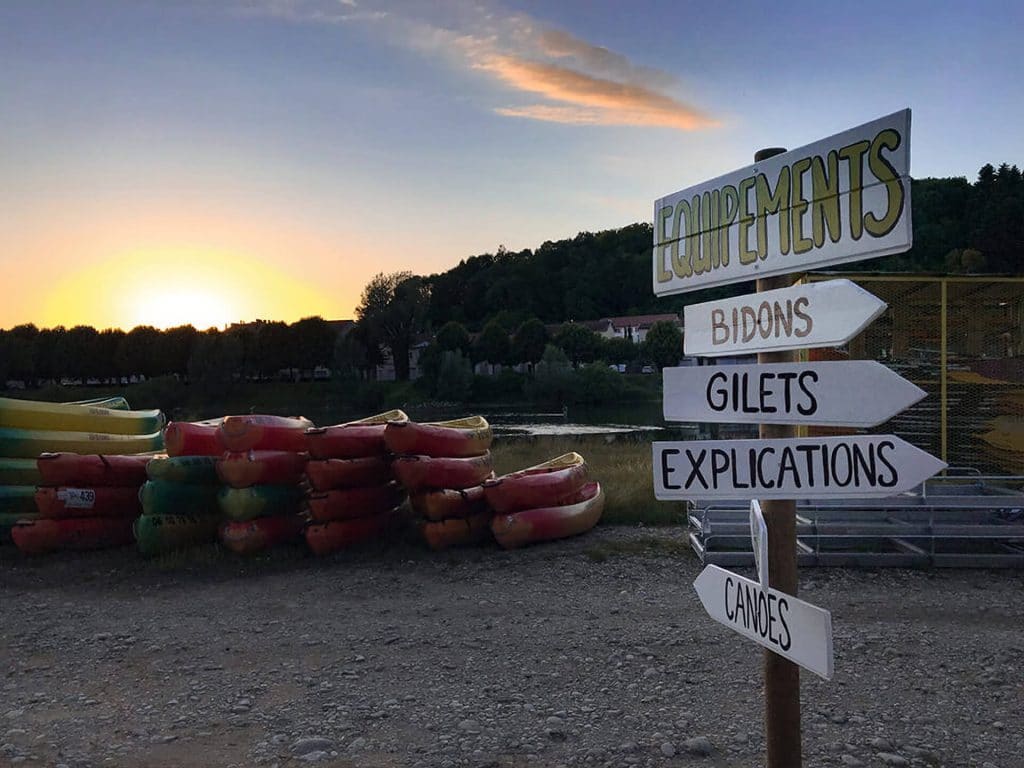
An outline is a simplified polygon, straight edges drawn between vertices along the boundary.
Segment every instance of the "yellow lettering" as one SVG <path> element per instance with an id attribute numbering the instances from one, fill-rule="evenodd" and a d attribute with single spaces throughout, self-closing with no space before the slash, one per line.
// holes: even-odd
<path id="1" fill-rule="evenodd" d="M 736 218 L 739 208 L 739 195 L 735 186 L 727 185 L 721 189 L 721 206 L 719 222 L 720 227 L 719 244 L 720 262 L 722 266 L 728 266 L 730 257 L 729 250 L 729 228 Z"/>
<path id="2" fill-rule="evenodd" d="M 823 247 L 825 240 L 825 228 L 827 224 L 829 237 L 833 243 L 838 242 L 842 237 L 839 190 L 838 154 L 833 150 L 827 154 L 828 169 L 826 173 L 824 160 L 816 155 L 812 160 L 811 172 L 812 182 L 812 203 L 811 207 L 812 227 L 812 236 L 815 247 Z"/>
<path id="3" fill-rule="evenodd" d="M 868 165 L 875 177 L 886 186 L 888 205 L 885 215 L 879 220 L 871 211 L 864 218 L 864 227 L 873 237 L 882 237 L 891 232 L 902 215 L 905 197 L 903 183 L 895 169 L 882 155 L 882 149 L 895 150 L 901 145 L 901 135 L 893 129 L 885 129 L 878 134 L 872 142 L 868 155 Z"/>
<path id="4" fill-rule="evenodd" d="M 863 232 L 863 157 L 870 146 L 870 142 L 864 140 L 842 148 L 838 154 L 840 158 L 847 161 L 850 184 L 849 202 L 850 210 L 850 230 L 853 240 L 859 240 Z"/>
<path id="5" fill-rule="evenodd" d="M 810 169 L 812 163 L 811 158 L 803 158 L 792 164 L 792 195 L 791 212 L 793 232 L 793 254 L 801 254 L 810 251 L 813 247 L 812 240 L 803 236 L 803 215 L 810 205 L 803 197 L 803 174 Z"/>
<path id="6" fill-rule="evenodd" d="M 712 196 L 710 191 L 705 191 L 700 198 L 700 211 L 699 218 L 701 226 L 700 250 L 699 254 L 695 253 L 692 260 L 694 274 L 701 274 L 711 271 L 713 267 L 711 255 L 717 244 L 714 240 L 716 218 L 712 211 Z"/>
<path id="7" fill-rule="evenodd" d="M 767 214 L 777 212 L 779 221 L 780 252 L 784 255 L 789 254 L 790 244 L 790 168 L 784 165 L 780 170 L 774 193 L 770 189 L 767 177 L 763 174 L 758 174 L 755 182 L 757 255 L 762 260 L 767 257 Z"/>
<path id="8" fill-rule="evenodd" d="M 755 221 L 754 216 L 749 215 L 749 192 L 754 186 L 755 181 L 754 177 L 749 177 L 740 181 L 738 190 L 739 204 L 738 214 L 739 218 L 738 227 L 738 247 L 740 263 L 744 265 L 754 263 L 757 259 L 757 253 L 748 249 L 749 227 Z"/>
<path id="9" fill-rule="evenodd" d="M 663 206 L 658 212 L 658 222 L 656 250 L 657 254 L 657 283 L 664 283 L 672 280 L 672 273 L 665 268 L 665 225 L 671 219 L 673 211 L 673 206 Z M 678 248 L 678 243 L 672 243 L 672 249 L 673 253 Z M 671 232 L 671 236 L 674 238 L 675 234 Z"/>
<path id="10" fill-rule="evenodd" d="M 671 254 L 673 272 L 680 278 L 686 278 L 692 276 L 692 270 L 690 261 L 691 255 L 688 248 L 684 248 L 683 238 L 686 237 L 695 223 L 692 219 L 689 206 L 686 200 L 681 200 L 677 202 L 673 235 L 675 239 L 672 245 Z"/>

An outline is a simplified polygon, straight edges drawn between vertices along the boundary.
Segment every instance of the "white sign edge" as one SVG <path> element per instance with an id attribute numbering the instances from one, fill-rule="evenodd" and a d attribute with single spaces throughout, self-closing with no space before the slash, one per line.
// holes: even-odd
<path id="1" fill-rule="evenodd" d="M 759 501 L 753 498 L 750 505 L 750 516 L 751 536 L 756 568 L 761 586 L 766 589 L 770 589 L 768 562 L 768 535 L 767 526 Z"/>

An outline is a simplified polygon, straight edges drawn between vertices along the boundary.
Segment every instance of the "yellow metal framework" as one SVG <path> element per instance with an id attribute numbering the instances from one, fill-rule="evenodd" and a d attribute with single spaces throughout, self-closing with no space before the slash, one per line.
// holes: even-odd
<path id="1" fill-rule="evenodd" d="M 888 309 L 867 329 L 839 350 L 812 350 L 803 354 L 804 359 L 872 359 L 881 361 L 926 390 L 928 396 L 913 408 L 871 431 L 895 433 L 942 458 L 953 467 L 973 467 L 985 473 L 1024 475 L 1024 277 L 843 273 L 809 273 L 801 279 L 807 283 L 842 277 L 854 282 L 888 303 Z"/>

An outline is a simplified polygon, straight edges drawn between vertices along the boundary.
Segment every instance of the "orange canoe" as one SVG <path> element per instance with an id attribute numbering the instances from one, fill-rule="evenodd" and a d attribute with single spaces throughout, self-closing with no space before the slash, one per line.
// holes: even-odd
<path id="1" fill-rule="evenodd" d="M 378 485 L 389 481 L 392 476 L 386 457 L 381 455 L 349 459 L 327 459 L 311 460 L 306 464 L 305 471 L 306 478 L 313 491 L 327 491 L 336 489 Z"/>
<path id="2" fill-rule="evenodd" d="M 383 455 L 386 451 L 385 436 L 386 425 L 390 422 L 408 422 L 408 417 L 404 412 L 396 409 L 359 420 L 322 428 L 314 428 L 307 430 L 308 449 L 312 458 L 319 459 L 356 459 L 366 457 Z"/>
<path id="3" fill-rule="evenodd" d="M 49 519 L 18 523 L 11 529 L 11 536 L 18 549 L 27 554 L 38 554 L 62 550 L 90 550 L 130 545 L 133 541 L 133 518 L 125 517 L 102 518 L 90 517 L 85 518 Z"/>
<path id="4" fill-rule="evenodd" d="M 491 529 L 495 538 L 503 548 L 510 549 L 537 542 L 559 539 L 577 535 L 591 530 L 599 521 L 604 507 L 605 497 L 599 483 L 593 482 L 585 485 L 578 491 L 573 504 L 530 509 L 508 514 L 496 515 L 491 523 Z"/>
<path id="5" fill-rule="evenodd" d="M 248 521 L 231 521 L 224 524 L 219 533 L 221 542 L 230 550 L 239 554 L 251 554 L 263 551 L 272 547 L 298 540 L 301 536 L 305 521 L 297 515 L 283 515 L 259 518 Z"/>
<path id="6" fill-rule="evenodd" d="M 216 463 L 217 474 L 222 482 L 235 488 L 245 488 L 254 485 L 296 485 L 301 480 L 307 460 L 307 454 L 285 451 L 252 450 L 245 452 L 227 452 Z"/>
<path id="7" fill-rule="evenodd" d="M 93 488 L 41 487 L 36 490 L 35 497 L 36 506 L 42 518 L 123 517 L 134 518 L 142 513 L 138 487 L 101 487 Z"/>
<path id="8" fill-rule="evenodd" d="M 438 521 L 455 518 L 465 518 L 476 515 L 489 509 L 482 485 L 462 490 L 448 489 L 418 493 L 410 495 L 410 504 L 414 511 L 431 521 Z"/>
<path id="9" fill-rule="evenodd" d="M 563 505 L 570 502 L 587 480 L 587 466 L 582 456 L 574 452 L 565 454 L 547 462 L 516 472 L 483 483 L 485 495 L 491 508 L 499 514 L 534 508 Z"/>
<path id="10" fill-rule="evenodd" d="M 219 419 L 199 422 L 171 422 L 164 429 L 164 444 L 167 454 L 172 457 L 185 456 L 219 456 L 226 450 L 221 443 L 218 435 Z"/>
<path id="11" fill-rule="evenodd" d="M 302 417 L 285 417 L 270 415 L 251 414 L 225 417 L 218 428 L 218 438 L 226 451 L 241 452 L 252 450 L 269 450 L 301 452 L 306 450 L 306 431 L 314 426 L 312 422 Z"/>
<path id="12" fill-rule="evenodd" d="M 423 523 L 422 532 L 425 540 L 430 548 L 435 551 L 447 549 L 453 547 L 477 545 L 486 542 L 491 536 L 490 525 L 492 513 L 488 510 L 463 519 L 449 519 L 441 521 Z"/>
<path id="13" fill-rule="evenodd" d="M 410 492 L 417 492 L 433 489 L 451 489 L 458 490 L 480 485 L 482 481 L 492 476 L 492 461 L 489 451 L 480 456 L 465 458 L 437 458 L 420 455 L 399 455 L 392 461 L 391 469 L 396 479 Z"/>
<path id="14" fill-rule="evenodd" d="M 104 486 L 134 486 L 136 490 L 146 481 L 146 467 L 153 455 L 81 455 L 74 453 L 42 453 L 36 461 L 37 467 L 42 485 L 53 486 L 91 487 Z"/>
<path id="15" fill-rule="evenodd" d="M 436 457 L 462 458 L 482 455 L 489 449 L 493 436 L 492 431 L 486 419 L 480 416 L 436 423 L 394 422 L 389 423 L 385 431 L 385 440 L 388 450 L 397 454 L 412 454 Z"/>
<path id="16" fill-rule="evenodd" d="M 320 522 L 368 517 L 381 514 L 401 504 L 404 498 L 404 492 L 397 483 L 392 482 L 380 485 L 346 489 L 340 489 L 310 495 L 307 500 L 308 509 L 313 520 Z"/>
<path id="17" fill-rule="evenodd" d="M 306 542 L 312 552 L 318 555 L 323 555 L 355 546 L 368 541 L 379 539 L 387 529 L 393 519 L 393 513 L 389 511 L 377 515 L 355 519 L 310 524 L 305 530 Z"/>

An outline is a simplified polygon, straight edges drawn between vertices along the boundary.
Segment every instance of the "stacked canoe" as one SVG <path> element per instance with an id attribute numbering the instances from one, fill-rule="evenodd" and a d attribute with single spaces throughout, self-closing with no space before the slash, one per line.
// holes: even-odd
<path id="1" fill-rule="evenodd" d="M 102 452 L 116 464 L 118 454 L 132 454 L 159 450 L 162 445 L 160 431 L 165 419 L 159 410 L 131 411 L 122 396 L 66 403 L 56 403 L 0 398 L 0 542 L 14 537 L 13 528 L 18 523 L 18 537 L 26 551 L 38 552 L 69 548 L 90 548 L 123 543 L 124 521 L 112 523 L 110 519 L 127 516 L 130 508 L 117 503 L 124 491 L 113 491 L 108 479 L 99 478 L 102 485 L 89 484 L 98 477 L 87 469 L 81 480 L 59 486 L 43 480 L 37 460 L 43 453 L 60 452 L 65 456 L 55 462 L 67 470 L 80 459 L 89 464 L 100 462 L 96 452 Z M 90 454 L 72 459 L 69 453 Z M 37 497 L 37 486 L 48 486 Z M 64 474 L 64 479 L 75 478 L 74 474 Z M 68 494 L 68 488 L 81 492 Z"/>
<path id="2" fill-rule="evenodd" d="M 365 542 L 381 539 L 396 521 L 399 508 L 405 497 L 402 487 L 394 481 L 385 438 L 386 432 L 394 425 L 408 423 L 408 417 L 400 410 L 393 410 L 363 419 L 332 426 L 307 430 L 306 439 L 310 457 L 305 469 L 306 504 L 309 521 L 304 533 L 309 549 L 320 556 Z"/>
<path id="3" fill-rule="evenodd" d="M 139 492 L 143 513 L 134 525 L 134 536 L 139 550 L 143 555 L 152 556 L 199 544 L 215 542 L 221 518 L 217 497 L 220 488 L 215 468 L 215 456 L 180 454 L 181 446 L 176 447 L 173 455 L 151 459 L 146 468 L 147 480 Z M 185 428 L 184 424 L 172 422 L 167 430 Z"/>
<path id="4" fill-rule="evenodd" d="M 604 495 L 599 483 L 589 482 L 586 462 L 580 454 L 572 452 L 558 457 L 547 462 L 483 482 L 483 489 L 487 504 L 495 512 L 490 528 L 497 542 L 506 549 L 520 547 L 531 543 L 558 539 L 581 534 L 593 528 L 600 519 L 604 506 Z"/>
<path id="5" fill-rule="evenodd" d="M 265 415 L 226 416 L 218 428 L 218 438 L 226 451 L 217 461 L 217 473 L 223 485 L 218 496 L 221 509 L 226 519 L 220 530 L 220 541 L 229 549 L 240 554 L 252 554 L 300 540 L 305 522 L 301 514 L 304 495 L 300 484 L 308 458 L 305 432 L 314 425 L 306 418 Z"/>
<path id="6" fill-rule="evenodd" d="M 422 518 L 421 530 L 426 543 L 434 550 L 484 543 L 490 538 L 491 513 L 486 500 L 482 483 L 493 476 L 492 461 L 489 449 L 493 438 L 492 429 L 481 415 L 462 419 L 435 423 L 393 422 L 388 424 L 384 436 L 387 447 L 394 455 L 391 468 L 395 476 L 409 493 L 412 509 Z"/>

